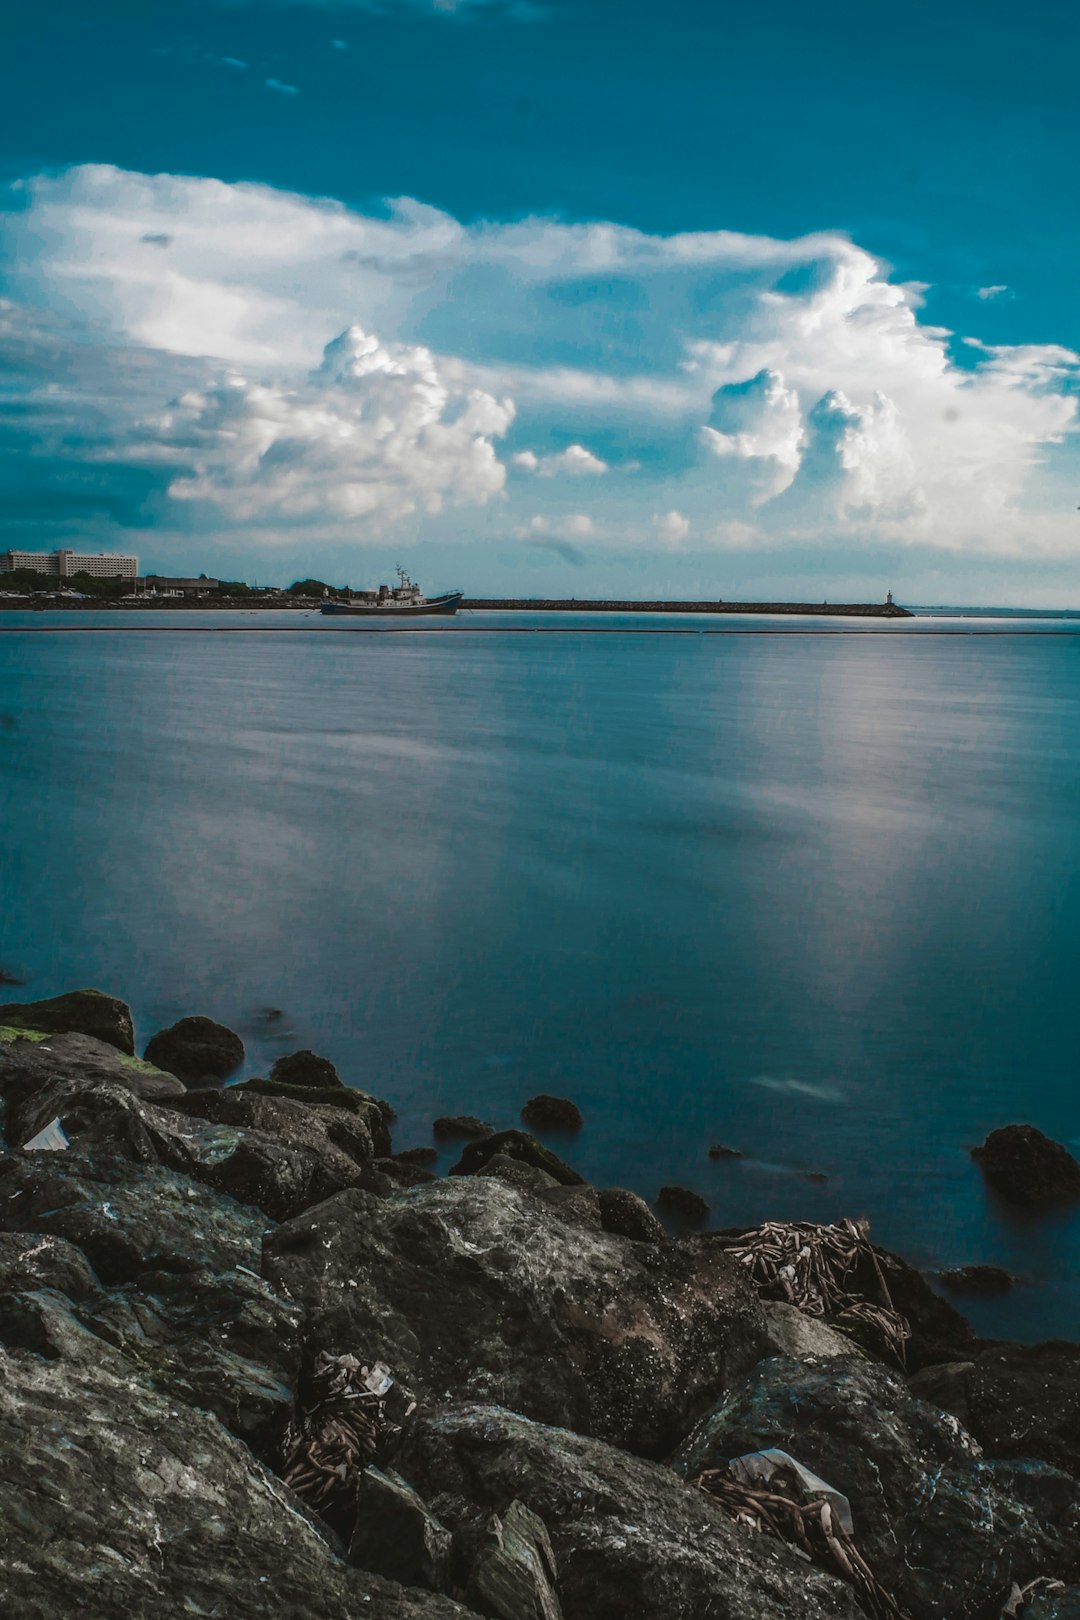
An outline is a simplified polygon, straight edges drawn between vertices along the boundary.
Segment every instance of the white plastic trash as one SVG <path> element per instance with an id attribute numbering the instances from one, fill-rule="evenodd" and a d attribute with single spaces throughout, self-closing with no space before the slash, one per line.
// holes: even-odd
<path id="1" fill-rule="evenodd" d="M 728 1465 L 730 1473 L 740 1482 L 751 1486 L 767 1484 L 778 1471 L 788 1471 L 794 1475 L 807 1496 L 825 1498 L 833 1509 L 841 1526 L 847 1535 L 853 1535 L 853 1522 L 848 1498 L 781 1449 L 766 1449 L 730 1460 Z"/>
<path id="2" fill-rule="evenodd" d="M 23 1145 L 23 1151 L 63 1151 L 69 1148 L 70 1142 L 60 1123 L 59 1116 L 55 1118 Z"/>

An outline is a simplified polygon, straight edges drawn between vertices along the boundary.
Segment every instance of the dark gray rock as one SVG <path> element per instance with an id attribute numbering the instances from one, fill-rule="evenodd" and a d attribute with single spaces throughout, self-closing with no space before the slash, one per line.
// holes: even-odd
<path id="1" fill-rule="evenodd" d="M 434 1136 L 440 1140 L 450 1140 L 458 1138 L 474 1138 L 479 1139 L 494 1134 L 494 1128 L 471 1114 L 458 1116 L 442 1116 L 434 1120 L 432 1128 Z"/>
<path id="2" fill-rule="evenodd" d="M 780 1357 L 768 1359 L 728 1395 L 679 1450 L 675 1466 L 688 1477 L 754 1450 L 778 1446 L 850 1498 L 857 1544 L 885 1588 L 917 1620 L 976 1620 L 999 1593 L 1003 1603 L 1011 1585 L 1048 1572 L 1067 1579 L 1080 1564 L 1076 1527 L 1080 1513 L 1080 1484 L 1065 1474 L 1038 1462 L 984 1461 L 978 1445 L 953 1417 L 915 1398 L 901 1377 L 870 1361 L 856 1358 L 799 1362 Z"/>
<path id="3" fill-rule="evenodd" d="M 563 1185 L 548 1173 L 525 1161 L 500 1152 L 491 1157 L 477 1173 L 481 1177 L 492 1177 L 503 1180 L 541 1200 L 567 1220 L 580 1222 L 598 1231 L 602 1230 L 599 1197 L 595 1189 L 587 1185 Z"/>
<path id="4" fill-rule="evenodd" d="M 542 1129 L 568 1131 L 576 1131 L 582 1127 L 583 1119 L 579 1108 L 570 1100 L 542 1093 L 531 1098 L 521 1110 L 521 1119 L 532 1129 Z"/>
<path id="5" fill-rule="evenodd" d="M 24 1620 L 67 1620 L 72 1615 L 150 1620 L 155 1616 L 214 1615 L 234 1620 L 293 1620 L 304 1614 L 323 1620 L 353 1620 L 362 1613 L 383 1620 L 469 1620 L 467 1612 L 447 1599 L 396 1585 L 345 1566 L 292 1493 L 257 1464 L 248 1450 L 211 1417 L 131 1380 L 122 1357 L 88 1335 L 88 1356 L 48 1361 L 27 1352 L 0 1352 L 0 1512 L 4 1525 L 4 1549 L 0 1564 L 0 1612 Z"/>
<path id="6" fill-rule="evenodd" d="M 949 1292 L 979 1297 L 997 1295 L 1010 1291 L 1016 1279 L 1003 1268 L 985 1264 L 974 1264 L 966 1266 L 946 1269 L 940 1273 L 940 1282 Z"/>
<path id="7" fill-rule="evenodd" d="M 363 1103 L 349 1110 L 263 1094 L 245 1087 L 193 1090 L 168 1105 L 180 1112 L 218 1124 L 256 1130 L 279 1139 L 290 1147 L 320 1155 L 343 1175 L 347 1173 L 349 1161 L 360 1165 L 388 1152 L 390 1143 L 378 1101 L 359 1093 Z"/>
<path id="8" fill-rule="evenodd" d="M 702 1492 L 692 1489 L 668 1468 L 626 1454 L 598 1441 L 535 1423 L 495 1406 L 455 1406 L 419 1412 L 407 1431 L 399 1465 L 423 1491 L 442 1521 L 456 1533 L 468 1563 L 481 1556 L 490 1513 L 506 1516 L 515 1500 L 525 1505 L 546 1527 L 558 1569 L 557 1592 L 566 1620 L 819 1620 L 861 1620 L 849 1587 L 801 1561 L 791 1549 L 734 1525 Z"/>
<path id="9" fill-rule="evenodd" d="M 19 1146 L 60 1113 L 67 1084 L 83 1085 L 94 1080 L 108 1081 L 146 1100 L 159 1101 L 183 1094 L 185 1087 L 177 1078 L 96 1038 L 76 1033 L 64 1033 L 39 1041 L 24 1039 L 0 1041 L 0 1094 L 5 1104 L 5 1131 L 10 1145 Z"/>
<path id="10" fill-rule="evenodd" d="M 557 1571 L 554 1553 L 544 1523 L 516 1498 L 501 1517 L 493 1514 L 471 1573 L 466 1595 L 472 1605 L 503 1620 L 564 1620 L 555 1589 Z"/>
<path id="11" fill-rule="evenodd" d="M 1022 1610 L 1023 1620 L 1080 1620 L 1080 1586 L 1072 1586 L 1065 1589 L 1037 1596 Z"/>
<path id="12" fill-rule="evenodd" d="M 665 1229 L 645 1200 L 631 1191 L 621 1188 L 606 1188 L 597 1192 L 601 1223 L 604 1231 L 638 1241 L 652 1243 L 666 1241 Z"/>
<path id="13" fill-rule="evenodd" d="M 585 1180 L 551 1151 L 529 1134 L 514 1129 L 495 1133 L 469 1143 L 463 1150 L 458 1162 L 450 1170 L 451 1175 L 467 1176 L 478 1174 L 495 1155 L 504 1156 L 541 1170 L 563 1185 L 584 1186 Z"/>
<path id="14" fill-rule="evenodd" d="M 989 1348 L 974 1359 L 964 1392 L 968 1426 L 989 1455 L 1004 1457 L 1037 1457 L 1080 1477 L 1080 1344 L 1062 1341 L 1049 1341 L 1032 1345 L 1004 1344 Z"/>
<path id="15" fill-rule="evenodd" d="M 1063 1145 L 1052 1140 L 1031 1125 L 1010 1125 L 991 1132 L 982 1146 L 972 1150 L 972 1155 L 995 1190 L 1010 1201 L 1034 1207 L 1051 1207 L 1069 1204 L 1080 1200 L 1080 1164 Z"/>
<path id="16" fill-rule="evenodd" d="M 42 1289 L 56 1290 L 75 1301 L 96 1292 L 101 1285 L 82 1252 L 64 1238 L 38 1233 L 0 1232 L 0 1295 Z"/>
<path id="17" fill-rule="evenodd" d="M 540 1421 L 555 1422 L 640 1450 L 658 1452 L 675 1443 L 714 1396 L 759 1356 L 764 1340 L 761 1307 L 732 1263 L 719 1250 L 702 1255 L 681 1244 L 636 1245 L 566 1220 L 537 1199 L 495 1178 L 461 1177 L 379 1198 L 351 1189 L 266 1235 L 263 1273 L 276 1289 L 310 1307 L 310 1346 L 337 1354 L 347 1348 L 384 1361 L 410 1387 L 432 1396 L 449 1391 L 510 1406 Z"/>
<path id="18" fill-rule="evenodd" d="M 360 1475 L 356 1520 L 349 1546 L 349 1563 L 407 1586 L 418 1586 L 433 1592 L 449 1593 L 451 1589 L 452 1537 L 431 1513 L 419 1495 L 400 1475 L 391 1470 L 385 1473 L 371 1465 Z"/>
<path id="19" fill-rule="evenodd" d="M 271 1068 L 270 1079 L 279 1084 L 302 1087 L 306 1089 L 324 1090 L 345 1087 L 336 1068 L 331 1061 L 307 1049 L 302 1049 L 277 1059 Z"/>
<path id="20" fill-rule="evenodd" d="M 77 1146 L 66 1153 L 32 1154 L 0 1162 L 0 1228 L 7 1232 L 62 1237 L 80 1250 L 104 1285 L 127 1282 L 147 1271 L 169 1271 L 183 1275 L 203 1271 L 220 1273 L 242 1265 L 258 1273 L 261 1243 L 267 1223 L 264 1215 L 158 1164 L 136 1164 L 118 1155 L 81 1152 Z"/>
<path id="21" fill-rule="evenodd" d="M 399 1187 L 408 1187 L 428 1184 L 439 1179 L 435 1173 L 425 1167 L 394 1156 L 377 1158 L 374 1162 L 374 1167 L 390 1186 Z"/>
<path id="22" fill-rule="evenodd" d="M 709 1215 L 709 1206 L 704 1197 L 692 1190 L 678 1185 L 665 1185 L 660 1188 L 656 1201 L 659 1208 L 690 1224 L 701 1224 Z"/>
<path id="23" fill-rule="evenodd" d="M 95 989 L 84 989 L 33 1002 L 0 1004 L 0 1027 L 56 1034 L 68 1032 L 85 1035 L 101 1041 L 129 1055 L 134 1055 L 134 1039 L 132 1018 L 129 1007 L 118 999 Z"/>
<path id="24" fill-rule="evenodd" d="M 739 1159 L 743 1157 L 742 1151 L 722 1144 L 711 1144 L 708 1150 L 708 1156 L 710 1160 L 717 1161 L 728 1159 Z"/>
<path id="25" fill-rule="evenodd" d="M 438 1153 L 436 1149 L 428 1146 L 420 1146 L 399 1151 L 392 1155 L 398 1162 L 416 1165 L 422 1168 L 429 1169 L 436 1165 L 438 1158 Z"/>
<path id="26" fill-rule="evenodd" d="M 187 1084 L 196 1084 L 214 1080 L 224 1080 L 242 1064 L 245 1053 L 243 1042 L 233 1031 L 209 1018 L 197 1015 L 183 1018 L 175 1024 L 153 1036 L 146 1046 L 145 1055 L 147 1061 L 175 1075 Z"/>

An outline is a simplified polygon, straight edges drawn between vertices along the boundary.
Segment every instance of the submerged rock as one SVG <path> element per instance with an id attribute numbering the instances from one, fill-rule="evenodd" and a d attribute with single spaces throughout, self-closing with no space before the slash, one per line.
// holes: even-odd
<path id="1" fill-rule="evenodd" d="M 998 1295 L 1009 1291 L 1016 1280 L 1009 1272 L 996 1266 L 984 1264 L 975 1264 L 943 1270 L 940 1275 L 940 1282 L 947 1290 L 959 1294 L 977 1296 Z"/>
<path id="2" fill-rule="evenodd" d="M 521 1110 L 521 1120 L 534 1129 L 549 1129 L 575 1131 L 582 1127 L 583 1119 L 579 1108 L 572 1101 L 547 1094 L 538 1094 L 527 1102 Z"/>
<path id="3" fill-rule="evenodd" d="M 345 1087 L 336 1067 L 331 1061 L 305 1048 L 277 1059 L 271 1068 L 270 1079 L 279 1084 L 318 1090 Z"/>
<path id="4" fill-rule="evenodd" d="M 1049 1207 L 1080 1201 L 1080 1164 L 1063 1145 L 1052 1140 L 1031 1125 L 1009 1125 L 991 1132 L 982 1146 L 972 1150 L 972 1155 L 995 1190 L 1010 1201 L 1037 1207 Z"/>
<path id="5" fill-rule="evenodd" d="M 224 1026 L 204 1016 L 189 1016 L 153 1036 L 145 1048 L 146 1060 L 173 1074 L 188 1084 L 225 1079 L 242 1064 L 245 1054 L 244 1045 L 239 1036 Z"/>
<path id="6" fill-rule="evenodd" d="M 802 1362 L 779 1357 L 766 1360 L 724 1398 L 677 1452 L 676 1467 L 688 1476 L 725 1464 L 732 1457 L 768 1447 L 784 1449 L 850 1499 L 856 1543 L 882 1585 L 916 1620 L 973 1620 L 984 1615 L 993 1595 L 1049 1571 L 1066 1579 L 1080 1567 L 1076 1528 L 1080 1514 L 1080 1485 L 1071 1477 L 1040 1462 L 984 1461 L 978 1445 L 954 1418 L 916 1399 L 901 1377 L 868 1360 L 855 1357 Z"/>
<path id="7" fill-rule="evenodd" d="M 743 1157 L 742 1151 L 722 1144 L 712 1144 L 708 1150 L 708 1156 L 710 1160 L 717 1161 L 727 1159 L 739 1159 Z"/>
<path id="8" fill-rule="evenodd" d="M 448 1599 L 408 1589 L 346 1566 L 291 1492 L 257 1463 L 248 1449 L 210 1416 L 133 1381 L 120 1353 L 90 1339 L 93 1356 L 49 1362 L 31 1353 L 0 1351 L 0 1441 L 5 1462 L 0 1481 L 0 1512 L 4 1525 L 4 1555 L 0 1562 L 0 1612 L 33 1620 L 64 1620 L 75 1614 L 106 1616 L 227 1615 L 230 1620 L 294 1620 L 297 1615 L 318 1614 L 320 1620 L 354 1620 L 361 1612 L 383 1620 L 470 1620 L 467 1612 Z"/>
<path id="9" fill-rule="evenodd" d="M 861 1620 L 849 1587 L 801 1561 L 792 1549 L 733 1524 L 709 1499 L 662 1465 L 629 1456 L 600 1441 L 527 1420 L 498 1406 L 457 1404 L 417 1414 L 407 1432 L 398 1467 L 424 1492 L 433 1509 L 458 1538 L 466 1566 L 482 1558 L 490 1513 L 506 1518 L 517 1501 L 543 1524 L 555 1556 L 557 1594 L 566 1620 L 818 1620 Z"/>
<path id="10" fill-rule="evenodd" d="M 441 1181 L 381 1198 L 351 1189 L 266 1235 L 262 1272 L 276 1289 L 309 1306 L 311 1352 L 363 1345 L 364 1355 L 383 1359 L 418 1396 L 457 1391 L 464 1398 L 497 1401 L 536 1419 L 594 1434 L 632 1449 L 657 1453 L 673 1444 L 719 1391 L 758 1357 L 764 1342 L 761 1308 L 732 1263 L 718 1250 L 705 1255 L 679 1244 L 638 1245 L 568 1221 L 536 1198 L 498 1179 L 467 1177 Z"/>
<path id="11" fill-rule="evenodd" d="M 34 1002 L 0 1004 L 0 1025 L 8 1028 L 53 1034 L 72 1033 L 93 1037 L 129 1055 L 134 1055 L 134 1033 L 130 1008 L 119 999 L 94 989 L 84 989 Z"/>
<path id="12" fill-rule="evenodd" d="M 442 1116 L 435 1119 L 431 1128 L 437 1140 L 450 1140 L 458 1138 L 469 1138 L 480 1139 L 494 1134 L 494 1128 L 475 1116 L 470 1115 Z"/>

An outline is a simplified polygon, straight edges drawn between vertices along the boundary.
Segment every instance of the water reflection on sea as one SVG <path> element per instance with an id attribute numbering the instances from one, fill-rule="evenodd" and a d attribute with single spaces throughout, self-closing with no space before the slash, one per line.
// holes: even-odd
<path id="1" fill-rule="evenodd" d="M 622 623 L 604 615 L 601 635 L 474 634 L 479 619 L 387 635 L 287 613 L 213 615 L 214 625 L 253 632 L 195 634 L 211 617 L 153 612 L 144 633 L 116 634 L 113 614 L 0 615 L 0 629 L 64 627 L 63 635 L 0 635 L 0 965 L 23 969 L 32 995 L 95 982 L 132 999 L 142 1035 L 188 1011 L 204 1011 L 242 1029 L 255 1073 L 298 1044 L 327 1052 L 352 1079 L 395 1100 L 400 1146 L 424 1140 L 432 1114 L 468 1110 L 508 1123 L 537 1089 L 573 1095 L 588 1121 L 571 1154 L 587 1175 L 651 1192 L 670 1179 L 700 1188 L 721 1225 L 775 1216 L 869 1215 L 876 1236 L 929 1266 L 994 1260 L 1030 1280 L 1006 1300 L 966 1307 L 985 1332 L 1080 1335 L 1080 1222 L 1017 1218 L 988 1196 L 966 1150 L 996 1124 L 1025 1118 L 1079 1149 L 1072 1008 L 1080 963 L 1080 637 L 1076 620 L 940 619 L 774 624 L 740 619 Z M 742 1148 L 744 1158 L 709 1163 L 712 1141 Z"/>

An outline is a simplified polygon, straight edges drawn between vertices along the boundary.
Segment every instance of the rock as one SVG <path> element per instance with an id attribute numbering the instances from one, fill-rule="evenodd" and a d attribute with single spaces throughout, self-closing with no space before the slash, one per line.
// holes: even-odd
<path id="1" fill-rule="evenodd" d="M 466 1595 L 473 1602 L 478 1599 L 481 1612 L 492 1614 L 503 1620 L 564 1620 L 555 1590 L 557 1575 L 554 1552 L 543 1522 L 517 1499 L 510 1503 L 503 1516 L 493 1515 L 488 1525 L 485 1543 L 474 1565 Z"/>
<path id="2" fill-rule="evenodd" d="M 483 1138 L 494 1134 L 494 1128 L 472 1115 L 444 1116 L 435 1119 L 432 1128 L 434 1136 L 440 1140 L 449 1140 L 457 1138 Z"/>
<path id="3" fill-rule="evenodd" d="M 399 1151 L 392 1155 L 400 1163 L 416 1165 L 426 1169 L 432 1168 L 438 1162 L 438 1153 L 436 1149 L 428 1146 L 420 1146 Z"/>
<path id="4" fill-rule="evenodd" d="M 1080 1620 L 1080 1586 L 1071 1586 L 1037 1595 L 1021 1612 L 1024 1620 Z"/>
<path id="5" fill-rule="evenodd" d="M 451 1535 L 431 1513 L 417 1492 L 397 1473 L 370 1466 L 360 1475 L 356 1520 L 349 1547 L 349 1563 L 407 1586 L 443 1593 L 451 1592 Z"/>
<path id="6" fill-rule="evenodd" d="M 0 1025 L 7 1028 L 52 1034 L 71 1033 L 85 1035 L 101 1041 L 128 1055 L 134 1055 L 134 1033 L 130 1010 L 125 1003 L 116 998 L 94 989 L 83 989 L 40 1001 L 0 1004 Z"/>
<path id="7" fill-rule="evenodd" d="M 64 1620 L 71 1615 L 117 1616 L 218 1615 L 234 1620 L 288 1620 L 317 1612 L 320 1620 L 350 1620 L 362 1613 L 384 1620 L 471 1620 L 466 1611 L 448 1599 L 401 1587 L 345 1566 L 294 1496 L 213 1418 L 131 1380 L 122 1356 L 88 1337 L 96 1353 L 81 1360 L 46 1361 L 28 1352 L 0 1352 L 0 1439 L 5 1463 L 0 1480 L 0 1512 L 4 1525 L 4 1555 L 0 1563 L 0 1612 L 30 1620 Z"/>
<path id="8" fill-rule="evenodd" d="M 649 1205 L 638 1195 L 622 1187 L 599 1190 L 598 1195 L 601 1224 L 605 1231 L 634 1240 L 651 1243 L 666 1241 L 666 1232 Z"/>
<path id="9" fill-rule="evenodd" d="M 768 1354 L 785 1356 L 798 1360 L 814 1357 L 823 1358 L 842 1356 L 850 1357 L 856 1351 L 850 1338 L 825 1323 L 822 1319 L 809 1316 L 793 1305 L 783 1301 L 766 1301 L 763 1305 L 768 1343 Z"/>
<path id="10" fill-rule="evenodd" d="M 561 1218 L 541 1200 L 494 1177 L 459 1177 L 379 1198 L 353 1189 L 267 1234 L 262 1272 L 276 1289 L 310 1308 L 310 1353 L 360 1347 L 365 1357 L 382 1359 L 418 1396 L 457 1391 L 463 1398 L 495 1400 L 537 1420 L 589 1432 L 629 1448 L 657 1453 L 674 1444 L 714 1396 L 759 1356 L 764 1338 L 760 1306 L 734 1265 L 719 1250 L 702 1255 L 681 1244 L 636 1245 Z"/>
<path id="11" fill-rule="evenodd" d="M 491 1512 L 505 1519 L 515 1502 L 523 1504 L 546 1528 L 558 1570 L 558 1595 L 566 1620 L 760 1620 L 863 1620 L 849 1587 L 802 1562 L 790 1548 L 737 1527 L 702 1493 L 690 1488 L 667 1467 L 627 1455 L 601 1442 L 523 1419 L 497 1406 L 456 1405 L 418 1412 L 407 1430 L 399 1466 L 413 1479 L 470 1558 L 480 1555 Z"/>
<path id="12" fill-rule="evenodd" d="M 84 1153 L 77 1144 L 66 1154 L 30 1155 L 0 1163 L 0 1226 L 5 1232 L 64 1238 L 81 1251 L 105 1286 L 128 1282 L 149 1271 L 190 1275 L 200 1272 L 223 1273 L 242 1265 L 257 1274 L 266 1219 L 262 1214 L 160 1165 L 133 1163 L 117 1155 Z"/>
<path id="13" fill-rule="evenodd" d="M 986 1613 L 987 1596 L 1050 1570 L 1066 1579 L 1080 1566 L 1080 1550 L 1073 1527 L 1080 1512 L 1080 1484 L 1065 1474 L 1038 1462 L 982 1461 L 978 1445 L 955 1419 L 915 1398 L 901 1377 L 868 1360 L 853 1357 L 804 1362 L 778 1357 L 764 1361 L 728 1395 L 679 1450 L 675 1466 L 691 1478 L 705 1468 L 725 1465 L 729 1458 L 767 1447 L 782 1448 L 850 1498 L 856 1543 L 881 1583 L 909 1615 L 940 1620 L 971 1620 Z"/>
<path id="14" fill-rule="evenodd" d="M 969 1427 L 989 1455 L 1004 1457 L 1035 1457 L 1080 1477 L 1080 1344 L 1061 1341 L 1048 1341 L 1036 1344 L 1004 1344 L 989 1348 L 975 1358 L 965 1390 Z"/>
<path id="15" fill-rule="evenodd" d="M 170 1105 L 179 1112 L 213 1122 L 262 1131 L 294 1147 L 318 1153 L 347 1173 L 346 1159 L 360 1164 L 389 1152 L 390 1141 L 377 1100 L 356 1092 L 365 1105 L 348 1110 L 259 1093 L 247 1087 L 192 1090 Z"/>
<path id="16" fill-rule="evenodd" d="M 974 1361 L 937 1363 L 912 1374 L 908 1380 L 909 1388 L 918 1398 L 955 1416 L 965 1428 L 969 1427 L 969 1415 L 968 1394 Z"/>
<path id="17" fill-rule="evenodd" d="M 464 1148 L 459 1160 L 450 1170 L 450 1175 L 475 1175 L 498 1153 L 544 1171 L 563 1185 L 585 1186 L 585 1179 L 532 1136 L 516 1130 L 508 1130 L 489 1135 L 480 1140 L 471 1142 Z"/>
<path id="18" fill-rule="evenodd" d="M 423 1185 L 433 1182 L 439 1179 L 433 1172 L 418 1164 L 403 1160 L 396 1156 L 388 1156 L 374 1160 L 374 1167 L 386 1180 L 390 1186 L 407 1187 Z"/>
<path id="19" fill-rule="evenodd" d="M 187 1084 L 227 1079 L 244 1061 L 245 1050 L 241 1038 L 223 1025 L 203 1016 L 189 1016 L 153 1036 L 145 1048 L 146 1061 L 175 1075 Z"/>
<path id="20" fill-rule="evenodd" d="M 476 1173 L 480 1176 L 497 1177 L 528 1192 L 538 1195 L 558 1189 L 563 1185 L 555 1177 L 537 1166 L 503 1153 L 496 1153 L 491 1156 Z"/>
<path id="21" fill-rule="evenodd" d="M 719 1144 L 712 1144 L 708 1150 L 708 1157 L 713 1161 L 742 1158 L 744 1153 L 740 1150 Z"/>
<path id="22" fill-rule="evenodd" d="M 1010 1291 L 1015 1279 L 1009 1272 L 993 1265 L 976 1264 L 967 1266 L 947 1269 L 940 1273 L 940 1282 L 945 1288 L 954 1293 L 978 1296 L 997 1295 Z"/>
<path id="23" fill-rule="evenodd" d="M 1080 1201 L 1080 1164 L 1064 1146 L 1050 1139 L 1031 1125 L 1009 1125 L 991 1132 L 982 1146 L 972 1150 L 972 1155 L 995 1190 L 1011 1202 L 1037 1207 L 1050 1207 Z"/>
<path id="24" fill-rule="evenodd" d="M 108 1081 L 148 1100 L 161 1100 L 184 1094 L 182 1081 L 97 1039 L 79 1034 L 60 1034 L 41 1041 L 20 1038 L 0 1043 L 0 1093 L 6 1105 L 6 1133 L 11 1144 L 18 1146 L 29 1139 L 60 1111 L 60 1102 L 72 1082 L 78 1087 L 97 1079 Z"/>
<path id="25" fill-rule="evenodd" d="M 678 1185 L 666 1185 L 661 1187 L 656 1200 L 657 1206 L 666 1212 L 676 1215 L 689 1224 L 701 1224 L 709 1215 L 709 1206 L 706 1200 L 696 1192 Z"/>
<path id="26" fill-rule="evenodd" d="M 74 1300 L 81 1299 L 98 1291 L 100 1284 L 82 1252 L 64 1238 L 36 1233 L 2 1232 L 0 1236 L 0 1295 L 45 1289 L 57 1291 Z"/>
<path id="27" fill-rule="evenodd" d="M 538 1094 L 527 1102 L 521 1110 L 521 1119 L 533 1129 L 576 1131 L 582 1127 L 583 1119 L 579 1109 L 572 1101 L 546 1094 Z"/>
<path id="28" fill-rule="evenodd" d="M 277 1058 L 271 1069 L 270 1080 L 279 1084 L 317 1090 L 340 1088 L 344 1089 L 344 1085 L 334 1064 L 329 1060 L 305 1049 Z"/>
<path id="29" fill-rule="evenodd" d="M 476 1174 L 482 1177 L 493 1177 L 503 1180 L 544 1201 L 564 1219 L 581 1222 L 598 1231 L 602 1230 L 599 1198 L 595 1189 L 587 1185 L 563 1185 L 553 1176 L 531 1164 L 499 1152 L 489 1159 Z"/>
<path id="30" fill-rule="evenodd" d="M 337 1110 L 367 1114 L 372 1106 L 377 1110 L 387 1131 L 395 1113 L 388 1103 L 381 1099 L 374 1098 L 363 1092 L 346 1086 L 317 1089 L 296 1085 L 287 1085 L 276 1081 L 254 1077 L 228 1087 L 229 1092 L 251 1093 L 282 1098 L 309 1106 L 333 1107 Z M 389 1134 L 385 1140 L 389 1144 Z"/>

